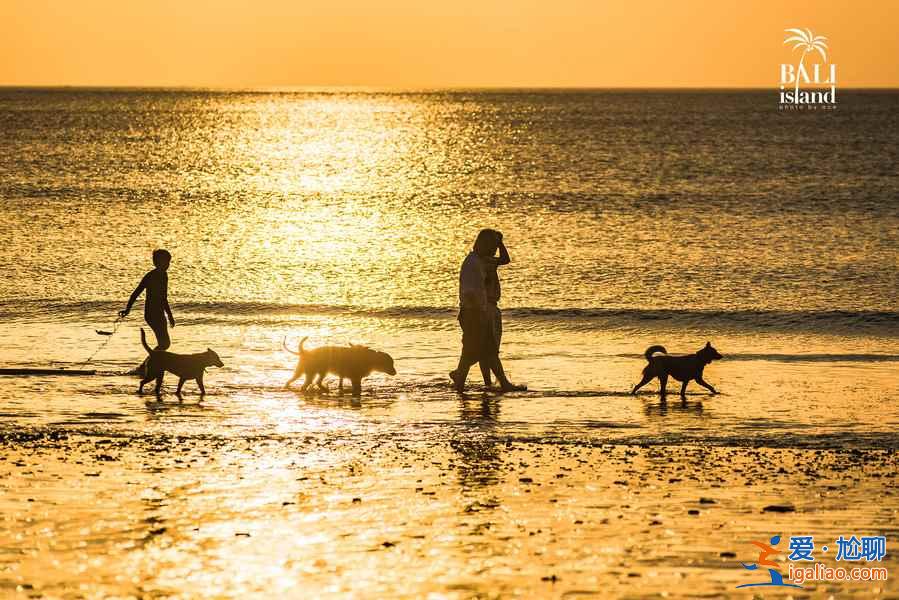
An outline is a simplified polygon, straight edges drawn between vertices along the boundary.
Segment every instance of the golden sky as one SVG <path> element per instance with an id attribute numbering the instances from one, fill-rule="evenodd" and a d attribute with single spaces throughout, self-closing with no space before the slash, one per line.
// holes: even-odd
<path id="1" fill-rule="evenodd" d="M 798 59 L 783 42 L 785 28 L 802 27 L 829 38 L 829 58 L 838 66 L 838 86 L 899 87 L 899 1 L 721 0 L 305 0 L 0 0 L 0 85 L 183 86 L 244 87 L 296 86 L 459 87 L 776 87 L 781 63 Z"/>

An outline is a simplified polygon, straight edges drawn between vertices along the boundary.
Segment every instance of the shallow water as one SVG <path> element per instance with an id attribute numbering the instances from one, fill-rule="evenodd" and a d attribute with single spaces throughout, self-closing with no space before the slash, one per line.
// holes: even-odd
<path id="1" fill-rule="evenodd" d="M 774 535 L 883 534 L 895 541 L 899 363 L 899 219 L 895 93 L 846 93 L 838 111 L 825 115 L 779 115 L 765 93 L 519 93 L 293 94 L 0 89 L 0 294 L 2 366 L 97 369 L 91 377 L 0 377 L 0 592 L 54 597 L 267 595 L 433 597 L 730 596 L 749 574 L 738 563 L 754 559 L 748 541 Z M 445 376 L 458 357 L 460 335 L 455 318 L 457 270 L 476 232 L 485 225 L 504 230 L 514 263 L 503 268 L 504 362 L 513 380 L 529 384 L 527 393 L 454 395 Z M 102 337 L 149 263 L 152 248 L 171 249 L 170 296 L 178 325 L 171 331 L 176 352 L 217 350 L 226 367 L 209 370 L 203 402 L 189 382 L 185 398 L 137 396 L 135 379 L 123 374 L 142 360 L 140 304 L 112 337 Z M 280 347 L 306 336 L 310 345 L 366 343 L 395 357 L 398 375 L 369 377 L 362 398 L 282 390 L 296 360 Z M 647 346 L 661 343 L 675 353 L 696 351 L 709 339 L 725 357 L 705 370 L 720 396 L 692 385 L 683 404 L 673 383 L 669 403 L 660 403 L 654 383 L 632 397 Z M 807 587 L 811 595 L 890 596 L 898 592 L 890 582 Z M 763 512 L 768 505 L 791 505 L 795 513 Z"/>
<path id="2" fill-rule="evenodd" d="M 196 338 L 190 351 L 215 347 L 226 367 L 208 370 L 208 394 L 199 406 L 196 385 L 188 383 L 183 407 L 173 395 L 174 380 L 169 379 L 164 404 L 147 405 L 136 393 L 136 379 L 121 375 L 142 360 L 143 350 L 134 346 L 137 324 L 123 325 L 89 366 L 101 372 L 93 377 L 7 377 L 0 379 L 1 421 L 22 426 L 60 425 L 93 426 L 97 431 L 186 433 L 216 435 L 291 435 L 351 423 L 404 436 L 404 431 L 440 436 L 461 426 L 456 415 L 457 399 L 442 372 L 449 370 L 458 351 L 457 333 L 439 324 L 409 318 L 385 328 L 383 319 L 375 325 L 366 319 L 344 318 L 341 329 L 330 328 L 331 318 L 309 317 L 291 325 L 245 326 L 184 323 L 183 328 Z M 655 381 L 634 397 L 629 394 L 645 362 L 628 335 L 567 332 L 562 346 L 557 332 L 518 331 L 515 319 L 507 322 L 504 355 L 513 379 L 527 382 L 530 391 L 503 396 L 490 428 L 518 439 L 563 439 L 660 443 L 701 442 L 719 444 L 819 447 L 896 447 L 899 410 L 894 401 L 899 352 L 889 353 L 868 339 L 842 340 L 837 353 L 833 341 L 813 338 L 802 345 L 803 353 L 778 352 L 787 341 L 781 336 L 716 336 L 715 342 L 726 358 L 707 367 L 706 377 L 722 394 L 713 397 L 694 383 L 689 389 L 686 408 L 678 400 L 679 383 L 669 382 L 670 403 L 660 404 Z M 357 400 L 338 396 L 334 379 L 329 380 L 334 393 L 317 398 L 281 389 L 292 373 L 296 358 L 281 349 L 282 339 L 297 343 L 298 331 L 314 331 L 326 327 L 331 340 L 358 341 L 351 334 L 358 332 L 375 347 L 389 347 L 400 369 L 396 378 L 378 374 L 366 380 L 366 396 Z M 17 333 L 28 343 L 7 348 L 10 364 L 34 366 L 26 359 L 36 353 L 61 368 L 76 362 L 81 326 L 22 324 Z M 104 344 L 104 338 L 85 339 L 85 344 Z M 470 381 L 476 395 L 480 393 L 473 373 Z M 664 331 L 645 342 L 666 338 Z M 695 349 L 670 345 L 671 351 Z"/>

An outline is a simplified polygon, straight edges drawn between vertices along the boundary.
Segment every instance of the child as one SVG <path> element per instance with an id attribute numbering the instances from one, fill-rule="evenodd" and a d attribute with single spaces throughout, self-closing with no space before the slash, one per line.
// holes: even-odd
<path id="1" fill-rule="evenodd" d="M 170 345 L 170 340 L 166 324 L 166 315 L 172 328 L 176 325 L 167 298 L 167 270 L 171 261 L 171 255 L 167 250 L 158 249 L 153 251 L 152 258 L 155 268 L 146 274 L 132 294 L 125 309 L 119 312 L 119 317 L 123 319 L 128 315 L 134 303 L 143 291 L 146 290 L 146 296 L 144 310 L 145 321 L 153 331 L 157 342 L 156 350 L 166 350 Z"/>

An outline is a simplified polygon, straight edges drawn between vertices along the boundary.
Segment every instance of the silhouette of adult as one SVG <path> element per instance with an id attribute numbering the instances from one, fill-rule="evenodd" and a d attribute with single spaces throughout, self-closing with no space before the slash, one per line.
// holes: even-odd
<path id="1" fill-rule="evenodd" d="M 494 306 L 489 302 L 487 280 L 488 273 L 487 260 L 493 260 L 501 240 L 492 229 L 484 229 L 479 232 L 472 250 L 464 260 L 460 269 L 459 284 L 459 294 L 460 308 L 458 318 L 462 331 L 462 352 L 456 369 L 449 374 L 457 392 L 464 393 L 464 386 L 471 366 L 479 361 L 485 364 L 494 372 L 503 391 L 511 391 L 525 388 L 511 384 L 506 376 L 498 354 L 498 348 L 493 328 Z"/>

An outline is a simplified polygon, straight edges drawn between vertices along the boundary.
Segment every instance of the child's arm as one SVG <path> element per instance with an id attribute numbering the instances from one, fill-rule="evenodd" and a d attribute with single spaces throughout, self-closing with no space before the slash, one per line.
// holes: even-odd
<path id="1" fill-rule="evenodd" d="M 136 300 L 145 289 L 147 284 L 147 279 L 150 274 L 146 274 L 142 279 L 130 297 L 125 309 L 118 313 L 120 318 L 125 318 L 129 314 L 132 307 Z"/>
<path id="2" fill-rule="evenodd" d="M 164 311 L 168 315 L 168 319 L 171 327 L 175 327 L 175 321 L 168 301 L 167 292 L 167 286 L 168 282 L 167 275 L 164 276 L 162 294 Z"/>

